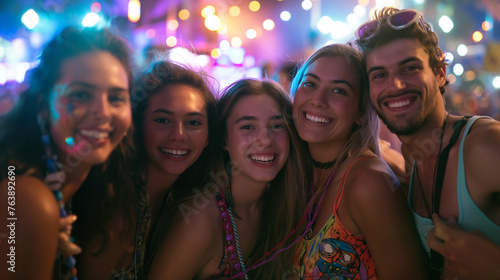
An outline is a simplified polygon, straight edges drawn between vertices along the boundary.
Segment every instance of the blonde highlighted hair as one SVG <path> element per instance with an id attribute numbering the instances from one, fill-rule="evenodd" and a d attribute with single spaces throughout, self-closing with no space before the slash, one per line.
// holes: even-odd
<path id="1" fill-rule="evenodd" d="M 361 53 L 349 43 L 347 44 L 334 44 L 325 46 L 319 49 L 306 59 L 299 69 L 291 84 L 291 96 L 294 97 L 303 79 L 307 69 L 310 65 L 320 58 L 325 57 L 344 57 L 348 63 L 354 66 L 360 78 L 360 95 L 358 108 L 361 115 L 361 119 L 359 124 L 355 123 L 350 136 L 343 148 L 334 167 L 337 168 L 346 157 L 357 157 L 359 153 L 367 149 L 380 156 L 378 144 L 378 131 L 379 121 L 376 113 L 371 103 L 368 88 L 368 77 L 363 62 L 363 58 Z M 316 190 L 316 196 L 323 191 L 321 187 Z"/>

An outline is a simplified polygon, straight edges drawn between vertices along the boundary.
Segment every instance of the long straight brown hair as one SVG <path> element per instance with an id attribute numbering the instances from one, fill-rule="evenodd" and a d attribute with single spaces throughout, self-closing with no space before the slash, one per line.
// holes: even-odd
<path id="1" fill-rule="evenodd" d="M 227 134 L 227 120 L 238 101 L 245 96 L 258 95 L 267 95 L 274 99 L 278 104 L 290 138 L 290 147 L 288 159 L 276 177 L 270 183 L 262 198 L 263 204 L 261 223 L 261 231 L 259 232 L 257 244 L 246 263 L 247 268 L 252 267 L 257 260 L 263 261 L 269 258 L 272 254 L 263 259 L 264 255 L 280 244 L 293 230 L 297 229 L 275 252 L 288 246 L 304 232 L 305 222 L 298 226 L 301 219 L 304 215 L 307 204 L 307 185 L 312 177 L 312 164 L 304 141 L 300 139 L 293 122 L 292 113 L 292 105 L 283 88 L 274 81 L 268 80 L 242 79 L 231 84 L 224 90 L 217 103 L 218 119 L 217 117 L 215 146 L 218 150 L 216 162 L 219 170 L 224 170 L 230 162 L 230 158 L 223 148 Z M 249 272 L 252 279 L 281 279 L 292 266 L 295 251 L 293 247 L 280 253 L 271 261 Z M 226 170 L 229 177 L 231 170 Z"/>

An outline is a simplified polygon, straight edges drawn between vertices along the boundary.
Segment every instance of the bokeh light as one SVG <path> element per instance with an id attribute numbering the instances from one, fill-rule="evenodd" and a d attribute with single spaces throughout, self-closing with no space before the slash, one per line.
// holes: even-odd
<path id="1" fill-rule="evenodd" d="M 239 15 L 241 11 L 239 7 L 237 6 L 233 6 L 229 8 L 229 14 L 234 17 L 238 16 Z"/>
<path id="2" fill-rule="evenodd" d="M 246 33 L 246 36 L 248 39 L 252 39 L 256 38 L 257 34 L 257 32 L 253 29 L 248 29 Z"/>
<path id="3" fill-rule="evenodd" d="M 219 58 L 220 57 L 222 53 L 220 49 L 217 48 L 213 48 L 215 49 L 212 49 L 211 53 L 211 57 L 215 59 Z"/>
<path id="4" fill-rule="evenodd" d="M 92 4 L 91 7 L 91 11 L 95 13 L 99 13 L 101 9 L 101 7 L 100 3 L 96 2 Z"/>
<path id="5" fill-rule="evenodd" d="M 486 21 L 483 21 L 482 24 L 482 29 L 485 31 L 489 31 L 491 28 L 492 27 L 490 22 Z"/>
<path id="6" fill-rule="evenodd" d="M 344 23 L 345 22 L 339 21 L 334 21 L 332 25 L 331 26 L 331 37 L 334 39 L 340 39 L 344 37 L 352 34 L 354 32 L 350 29 L 351 28 Z"/>
<path id="7" fill-rule="evenodd" d="M 269 31 L 274 29 L 275 25 L 274 21 L 270 19 L 266 19 L 265 21 L 264 19 L 263 25 L 264 29 Z"/>
<path id="8" fill-rule="evenodd" d="M 235 64 L 243 64 L 245 55 L 245 51 L 243 48 L 234 46 L 234 47 L 229 50 L 228 54 L 231 61 Z"/>
<path id="9" fill-rule="evenodd" d="M 229 41 L 227 40 L 222 40 L 221 42 L 220 40 L 219 47 L 221 50 L 225 50 L 229 49 L 231 45 Z"/>
<path id="10" fill-rule="evenodd" d="M 312 7 L 313 3 L 309 0 L 303 0 L 301 4 L 302 8 L 305 10 L 310 10 Z"/>
<path id="11" fill-rule="evenodd" d="M 242 43 L 242 41 L 239 37 L 235 37 L 231 39 L 231 46 L 235 48 L 237 48 L 241 47 Z"/>
<path id="12" fill-rule="evenodd" d="M 463 68 L 462 64 L 458 63 L 456 64 L 455 64 L 453 68 L 453 72 L 456 76 L 460 76 L 462 75 L 464 71 L 464 66 Z"/>
<path id="13" fill-rule="evenodd" d="M 493 78 L 493 80 L 492 84 L 495 89 L 499 89 L 500 87 L 500 76 L 495 76 L 497 77 Z"/>
<path id="14" fill-rule="evenodd" d="M 100 18 L 96 13 L 89 13 L 83 18 L 82 23 L 82 25 L 85 27 L 92 27 L 96 25 L 99 22 Z"/>
<path id="15" fill-rule="evenodd" d="M 26 13 L 24 13 L 21 19 L 22 23 L 29 29 L 33 29 L 39 22 L 39 18 L 40 19 L 38 15 L 33 9 L 29 9 Z"/>
<path id="16" fill-rule="evenodd" d="M 202 9 L 201 14 L 204 18 L 206 18 L 210 16 L 215 14 L 215 7 L 211 5 L 210 5 L 206 6 L 206 7 Z"/>
<path id="17" fill-rule="evenodd" d="M 476 42 L 480 42 L 483 38 L 483 36 L 481 32 L 477 31 L 475 31 L 472 36 L 473 41 Z"/>
<path id="18" fill-rule="evenodd" d="M 284 21 L 289 21 L 291 19 L 291 15 L 290 12 L 286 11 L 282 11 L 280 14 L 280 18 Z"/>
<path id="19" fill-rule="evenodd" d="M 177 45 L 177 38 L 174 36 L 169 36 L 166 40 L 166 45 L 169 47 L 173 47 Z"/>
<path id="20" fill-rule="evenodd" d="M 128 4 L 128 17 L 129 21 L 133 22 L 137 22 L 140 20 L 141 12 L 141 5 L 140 1 L 136 0 L 130 0 Z"/>
<path id="21" fill-rule="evenodd" d="M 205 25 L 209 30 L 214 31 L 221 27 L 222 22 L 221 22 L 220 18 L 215 15 L 210 15 L 206 17 L 205 21 Z"/>
<path id="22" fill-rule="evenodd" d="M 260 10 L 260 3 L 257 1 L 252 1 L 251 3 L 250 1 L 249 8 L 252 12 L 256 12 Z"/>
<path id="23" fill-rule="evenodd" d="M 497 76 L 493 79 L 492 84 L 495 89 L 499 89 L 500 87 L 500 76 Z"/>
<path id="24" fill-rule="evenodd" d="M 333 21 L 330 17 L 326 16 L 324 16 L 320 18 L 317 23 L 317 27 L 320 32 L 324 34 L 327 34 L 331 32 L 332 30 Z"/>
<path id="25" fill-rule="evenodd" d="M 450 63 L 452 63 L 454 59 L 454 57 L 453 53 L 449 52 L 446 52 L 445 55 L 445 59 Z"/>
<path id="26" fill-rule="evenodd" d="M 176 30 L 178 28 L 179 24 L 177 20 L 173 19 L 171 20 L 169 20 L 167 24 L 168 29 L 172 30 Z"/>
<path id="27" fill-rule="evenodd" d="M 189 10 L 185 9 L 181 9 L 178 14 L 179 19 L 184 20 L 185 20 L 189 19 L 190 15 L 190 14 Z"/>
<path id="28" fill-rule="evenodd" d="M 353 10 L 354 14 L 359 17 L 363 17 L 366 13 L 366 6 L 360 5 L 356 5 Z"/>
<path id="29" fill-rule="evenodd" d="M 457 48 L 457 52 L 459 56 L 463 56 L 467 55 L 468 51 L 468 47 L 466 45 L 462 44 L 460 44 Z"/>
<path id="30" fill-rule="evenodd" d="M 210 58 L 209 56 L 204 54 L 201 54 L 196 56 L 195 61 L 196 61 L 198 66 L 203 67 L 207 66 L 210 62 Z"/>
<path id="31" fill-rule="evenodd" d="M 476 75 L 474 71 L 470 70 L 466 72 L 465 75 L 464 79 L 467 81 L 473 81 L 476 77 Z"/>
<path id="32" fill-rule="evenodd" d="M 439 19 L 438 23 L 441 28 L 444 31 L 442 32 L 448 33 L 453 29 L 454 25 L 453 21 L 448 17 L 449 16 L 444 15 Z"/>

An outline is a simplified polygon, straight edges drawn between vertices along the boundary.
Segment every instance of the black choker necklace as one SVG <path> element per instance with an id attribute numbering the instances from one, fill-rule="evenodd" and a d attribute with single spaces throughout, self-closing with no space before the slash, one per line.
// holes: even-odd
<path id="1" fill-rule="evenodd" d="M 329 169 L 333 167 L 337 161 L 337 159 L 333 160 L 334 161 L 325 162 L 321 162 L 315 161 L 315 160 L 311 158 L 313 163 L 313 166 L 317 168 L 324 169 Z"/>

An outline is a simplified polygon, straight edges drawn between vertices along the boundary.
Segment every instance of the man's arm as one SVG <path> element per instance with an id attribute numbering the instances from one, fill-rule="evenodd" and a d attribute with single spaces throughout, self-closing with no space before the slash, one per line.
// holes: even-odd
<path id="1" fill-rule="evenodd" d="M 430 248 L 438 252 L 444 257 L 446 273 L 450 273 L 459 279 L 500 279 L 500 247 L 482 233 L 477 231 L 473 232 L 467 232 L 458 225 L 455 219 L 450 219 L 447 224 L 435 214 L 433 218 L 435 228 L 428 234 L 428 243 Z M 500 122 L 487 119 L 481 119 L 475 122 L 470 133 L 465 139 L 464 160 L 468 190 L 475 203 L 481 210 L 493 223 L 500 225 L 500 204 L 498 200 L 500 193 Z"/>

